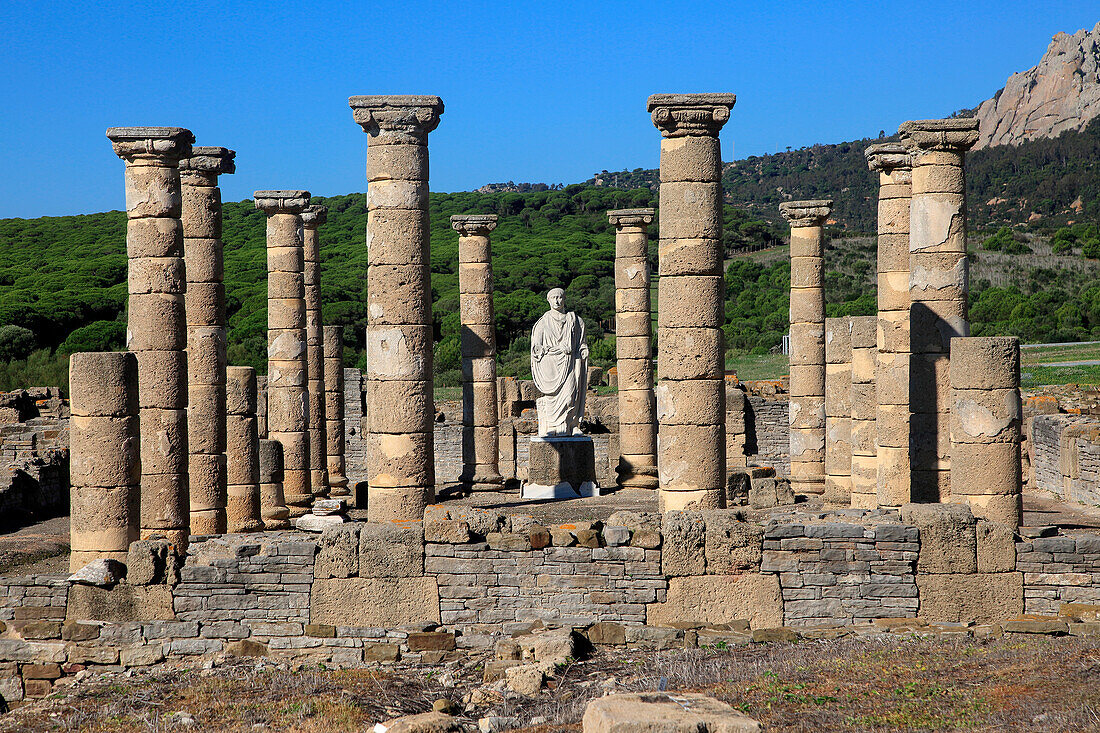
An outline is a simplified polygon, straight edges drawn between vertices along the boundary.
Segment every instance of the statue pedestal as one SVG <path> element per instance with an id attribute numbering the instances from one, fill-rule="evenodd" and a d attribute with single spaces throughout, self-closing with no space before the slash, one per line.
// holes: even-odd
<path id="1" fill-rule="evenodd" d="M 529 461 L 529 479 L 521 492 L 524 499 L 557 499 L 599 496 L 600 492 L 596 477 L 594 444 L 591 437 L 572 435 L 568 436 L 534 436 L 530 438 Z"/>

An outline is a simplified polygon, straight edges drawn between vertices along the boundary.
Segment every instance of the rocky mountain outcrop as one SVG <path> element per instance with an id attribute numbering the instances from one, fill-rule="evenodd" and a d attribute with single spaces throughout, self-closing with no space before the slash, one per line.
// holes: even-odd
<path id="1" fill-rule="evenodd" d="M 1012 75 L 1002 90 L 979 106 L 976 115 L 980 121 L 980 139 L 975 148 L 1006 144 L 1017 144 L 1023 141 L 1043 137 L 1054 137 L 1067 130 L 1081 130 L 1093 118 L 1100 115 L 1100 22 L 1092 30 L 1082 29 L 1073 34 L 1059 33 L 1054 36 L 1045 54 L 1035 67 Z"/>

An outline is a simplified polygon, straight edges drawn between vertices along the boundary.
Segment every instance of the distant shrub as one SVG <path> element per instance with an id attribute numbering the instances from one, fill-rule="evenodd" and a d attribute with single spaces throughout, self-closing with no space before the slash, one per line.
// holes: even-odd
<path id="1" fill-rule="evenodd" d="M 120 321 L 96 321 L 85 326 L 75 329 L 58 348 L 58 353 L 66 355 L 81 352 L 95 352 L 120 350 L 125 346 L 126 326 Z"/>
<path id="2" fill-rule="evenodd" d="M 27 358 L 34 349 L 36 344 L 35 334 L 29 329 L 19 326 L 10 324 L 0 328 L 0 361 L 9 362 Z"/>

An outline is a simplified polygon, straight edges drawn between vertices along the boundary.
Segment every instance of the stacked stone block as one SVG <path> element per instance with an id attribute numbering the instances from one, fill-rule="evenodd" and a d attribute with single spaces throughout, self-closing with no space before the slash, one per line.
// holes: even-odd
<path id="1" fill-rule="evenodd" d="M 824 261 L 824 225 L 833 205 L 831 200 L 784 202 L 779 209 L 791 226 L 790 254 L 791 258 L 790 331 L 790 453 L 792 489 L 798 494 L 820 494 L 824 492 L 825 426 Z"/>
<path id="2" fill-rule="evenodd" d="M 74 572 L 93 560 L 104 558 L 125 562 L 129 545 L 139 537 L 140 479 L 138 404 L 138 365 L 134 353 L 77 353 L 70 356 L 70 462 L 71 568 Z"/>
<path id="3" fill-rule="evenodd" d="M 879 172 L 877 266 L 878 290 L 878 358 L 875 375 L 877 408 L 876 420 L 877 446 L 877 505 L 895 507 L 911 502 L 909 441 L 910 321 L 909 267 L 910 207 L 912 176 L 911 160 L 906 146 L 899 143 L 882 143 L 868 147 L 865 153 L 870 170 Z"/>
<path id="4" fill-rule="evenodd" d="M 651 322 L 648 224 L 653 223 L 654 209 L 627 209 L 608 212 L 609 221 L 616 229 L 615 275 L 616 279 L 616 337 L 619 435 L 618 484 L 624 487 L 658 489 L 656 408 L 653 387 L 653 366 L 651 352 Z"/>
<path id="5" fill-rule="evenodd" d="M 323 331 L 325 372 L 324 377 L 327 470 L 331 494 L 335 498 L 349 496 L 348 479 L 346 474 L 345 451 L 344 372 L 342 355 L 343 351 L 343 326 L 324 326 Z"/>
<path id="6" fill-rule="evenodd" d="M 226 371 L 227 395 L 227 411 L 226 426 L 227 526 L 229 532 L 253 532 L 265 529 L 261 513 L 260 489 L 259 442 L 256 414 L 257 396 L 255 370 L 250 367 L 228 367 Z"/>
<path id="7" fill-rule="evenodd" d="M 367 403 L 366 411 L 368 518 L 373 521 L 418 519 L 434 499 L 433 394 L 433 337 L 429 259 L 428 174 L 427 135 L 437 127 L 444 103 L 437 96 L 359 96 L 349 99 L 356 120 L 368 135 L 367 244 L 368 248 Z"/>
<path id="8" fill-rule="evenodd" d="M 1020 452 L 1022 413 L 1019 385 L 1020 365 L 1019 340 L 1014 337 L 973 337 L 952 339 L 951 348 L 951 501 L 969 504 L 975 516 L 1015 527 L 1020 524 L 1022 482 Z"/>
<path id="9" fill-rule="evenodd" d="M 182 201 L 179 161 L 190 156 L 194 135 L 187 129 L 171 127 L 110 128 L 107 133 L 116 154 L 124 160 L 127 214 L 128 300 L 127 348 L 136 354 L 138 366 L 138 397 L 140 413 L 141 491 L 141 535 L 161 534 L 181 548 L 186 547 L 189 531 L 187 414 L 188 398 L 186 339 L 184 246 L 181 218 Z"/>
<path id="10" fill-rule="evenodd" d="M 851 438 L 852 390 L 852 356 L 851 319 L 847 317 L 825 318 L 824 326 L 825 350 L 825 375 L 824 396 L 825 418 L 825 474 L 824 501 L 831 506 L 848 506 L 852 501 L 852 442 Z"/>
<path id="11" fill-rule="evenodd" d="M 852 506 L 860 508 L 874 508 L 877 504 L 877 477 L 878 469 L 877 446 L 877 395 L 876 388 L 877 340 L 876 335 L 878 319 L 875 315 L 851 318 L 852 367 L 851 372 L 851 443 L 852 457 L 851 472 Z"/>
<path id="12" fill-rule="evenodd" d="M 661 134 L 658 342 L 659 404 L 658 467 L 661 511 L 687 508 L 716 508 L 722 506 L 726 474 L 724 354 L 723 330 L 725 292 L 723 274 L 721 163 L 719 135 L 737 98 L 731 94 L 658 94 L 648 98 L 647 109 Z"/>
<path id="13" fill-rule="evenodd" d="M 219 147 L 193 147 L 191 157 L 182 159 L 179 164 L 182 188 L 182 218 L 187 284 L 185 298 L 187 326 L 188 427 L 190 530 L 193 534 L 212 534 L 226 532 L 226 355 L 224 264 L 222 242 L 222 206 L 218 175 L 235 172 L 234 151 Z"/>
<path id="14" fill-rule="evenodd" d="M 323 345 L 323 323 L 321 303 L 321 284 L 320 251 L 318 228 L 327 221 L 327 210 L 325 206 L 313 205 L 302 212 L 303 232 L 303 262 L 307 356 L 308 437 L 311 493 L 315 499 L 327 497 L 329 492 L 329 479 L 327 469 L 327 454 L 325 386 L 325 363 Z"/>
<path id="15" fill-rule="evenodd" d="M 463 378 L 462 446 L 463 466 L 460 481 L 468 490 L 492 490 L 500 488 L 503 482 L 499 467 L 498 454 L 499 450 L 498 405 L 496 386 L 496 343 L 490 234 L 497 225 L 497 215 L 454 215 L 450 220 L 452 228 L 459 233 L 459 285 L 461 336 L 460 341 Z"/>
<path id="16" fill-rule="evenodd" d="M 912 155 L 912 196 L 910 204 L 910 394 L 911 493 L 914 501 L 946 501 L 950 495 L 950 411 L 949 358 L 951 338 L 969 336 L 967 296 L 968 287 L 964 155 L 978 140 L 978 121 L 972 117 L 904 122 L 898 129 Z"/>
<path id="17" fill-rule="evenodd" d="M 258 444 L 258 456 L 260 491 L 261 515 L 264 527 L 269 530 L 290 528 L 290 514 L 285 502 L 283 485 L 284 477 L 283 446 L 280 441 L 269 439 L 259 439 Z"/>
<path id="18" fill-rule="evenodd" d="M 304 252 L 302 214 L 309 205 L 309 191 L 256 191 L 255 206 L 267 215 L 268 293 L 268 334 L 267 425 L 268 437 L 283 444 L 283 494 L 292 519 L 308 512 L 312 502 L 309 429 L 308 378 L 308 362 L 304 283 Z"/>

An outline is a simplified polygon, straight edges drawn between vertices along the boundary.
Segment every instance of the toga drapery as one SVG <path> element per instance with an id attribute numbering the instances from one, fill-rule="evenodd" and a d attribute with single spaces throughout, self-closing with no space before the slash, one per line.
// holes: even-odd
<path id="1" fill-rule="evenodd" d="M 580 420 L 583 415 L 587 388 L 587 356 L 582 354 L 586 347 L 585 324 L 574 312 L 563 313 L 550 309 L 535 323 L 531 339 L 531 370 L 536 387 L 544 396 L 537 400 L 539 435 L 570 435 L 579 431 Z"/>

